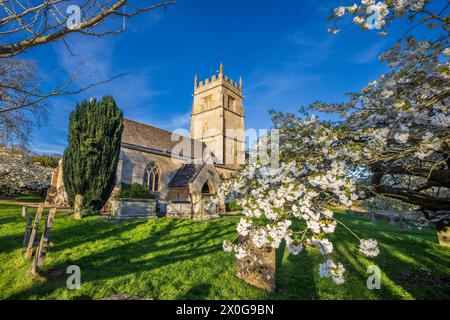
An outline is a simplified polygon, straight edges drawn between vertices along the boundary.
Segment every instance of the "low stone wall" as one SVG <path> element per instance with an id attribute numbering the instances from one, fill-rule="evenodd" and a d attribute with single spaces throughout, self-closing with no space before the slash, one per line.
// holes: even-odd
<path id="1" fill-rule="evenodd" d="M 190 202 L 176 201 L 171 201 L 167 203 L 167 217 L 182 218 L 191 218 L 192 216 L 192 206 Z"/>
<path id="2" fill-rule="evenodd" d="M 156 207 L 157 201 L 154 199 L 115 199 L 111 201 L 111 213 L 113 217 L 121 219 L 132 218 L 141 218 L 156 216 L 157 214 Z"/>

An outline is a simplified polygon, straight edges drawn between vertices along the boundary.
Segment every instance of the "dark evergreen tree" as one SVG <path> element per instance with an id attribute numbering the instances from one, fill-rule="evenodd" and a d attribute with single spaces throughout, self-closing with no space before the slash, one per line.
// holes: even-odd
<path id="1" fill-rule="evenodd" d="M 89 101 L 85 100 L 76 106 L 70 117 L 68 147 L 64 152 L 63 163 L 64 184 L 71 204 L 73 204 L 76 194 L 82 194 L 85 209 L 100 210 L 109 197 L 114 187 L 116 175 L 116 171 L 119 158 L 122 132 L 123 128 L 123 114 L 112 97 L 107 96 L 98 102 L 93 98 Z"/>

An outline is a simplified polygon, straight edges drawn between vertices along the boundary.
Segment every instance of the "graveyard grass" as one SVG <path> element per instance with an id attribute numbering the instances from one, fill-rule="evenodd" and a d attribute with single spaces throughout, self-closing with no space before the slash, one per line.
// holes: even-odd
<path id="1" fill-rule="evenodd" d="M 336 234 L 332 236 L 335 246 L 334 260 L 342 262 L 346 268 L 346 283 L 340 286 L 334 285 L 330 279 L 320 279 L 318 271 L 318 262 L 324 260 L 316 250 L 309 250 L 297 256 L 288 256 L 285 247 L 278 251 L 277 292 L 270 294 L 246 284 L 235 277 L 235 257 L 222 251 L 222 241 L 235 236 L 235 227 L 238 217 L 227 217 L 211 222 L 198 222 L 165 218 L 109 223 L 99 216 L 88 216 L 80 222 L 76 221 L 67 213 L 58 213 L 49 239 L 53 245 L 48 250 L 43 273 L 34 281 L 27 276 L 31 263 L 23 258 L 21 245 L 26 222 L 21 216 L 21 206 L 0 203 L 0 299 L 99 299 L 116 294 L 125 294 L 142 298 L 167 299 L 450 299 L 450 249 L 438 246 L 434 230 L 416 230 L 400 231 L 394 226 L 382 220 L 374 224 L 370 220 L 345 213 L 336 213 L 339 218 L 364 238 L 375 238 L 379 241 L 381 254 L 372 260 L 366 259 L 357 253 L 357 242 L 343 227 L 338 227 Z M 382 269 L 382 285 L 380 290 L 370 290 L 366 288 L 367 266 L 377 264 Z M 81 290 L 68 290 L 66 286 L 66 268 L 70 265 L 78 265 L 81 269 Z"/>

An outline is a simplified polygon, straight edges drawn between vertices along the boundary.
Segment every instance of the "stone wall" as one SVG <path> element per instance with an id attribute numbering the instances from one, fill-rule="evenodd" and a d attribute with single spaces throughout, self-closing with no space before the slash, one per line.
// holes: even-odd
<path id="1" fill-rule="evenodd" d="M 190 202 L 183 202 L 170 201 L 167 205 L 167 217 L 178 218 L 191 218 L 192 216 L 192 206 Z"/>
<path id="2" fill-rule="evenodd" d="M 132 184 L 134 183 L 143 184 L 144 174 L 145 170 L 150 162 L 152 161 L 158 165 L 161 171 L 161 181 L 159 198 L 162 200 L 169 200 L 168 185 L 170 181 L 176 173 L 176 172 L 185 162 L 185 161 L 167 156 L 150 153 L 142 151 L 125 148 L 121 148 L 121 155 L 118 167 L 116 183 L 118 188 L 122 184 Z"/>
<path id="3" fill-rule="evenodd" d="M 52 173 L 54 169 L 41 166 L 40 164 L 27 164 L 27 158 L 23 153 L 15 152 L 5 148 L 0 148 L 0 194 L 8 194 L 30 192 L 42 192 L 49 187 Z"/>

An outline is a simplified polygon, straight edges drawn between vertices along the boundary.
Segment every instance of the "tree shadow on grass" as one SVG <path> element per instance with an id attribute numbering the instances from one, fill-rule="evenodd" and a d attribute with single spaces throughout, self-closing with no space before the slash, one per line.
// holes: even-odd
<path id="1" fill-rule="evenodd" d="M 415 299 L 450 299 L 450 275 L 448 267 L 450 264 L 450 258 L 448 249 L 442 247 L 442 254 L 448 258 L 438 257 L 436 253 L 429 251 L 438 249 L 430 243 L 427 248 L 420 244 L 414 247 L 411 245 L 410 249 L 388 246 L 383 250 L 383 244 L 381 245 L 382 251 L 380 258 L 383 262 L 383 266 L 380 266 L 381 270 L 393 283 L 407 292 Z"/>
<path id="2" fill-rule="evenodd" d="M 17 213 L 17 217 L 15 216 L 9 215 L 11 216 L 0 216 L 0 226 L 13 223 L 15 224 L 17 223 L 21 223 L 25 224 L 26 223 L 26 219 L 21 216 L 20 213 Z"/>
<path id="3" fill-rule="evenodd" d="M 195 259 L 201 256 L 212 254 L 221 250 L 219 242 L 221 238 L 229 236 L 231 232 L 226 230 L 219 224 L 210 224 L 201 232 L 196 232 L 190 236 L 186 235 L 181 237 L 174 236 L 181 222 L 174 221 L 168 221 L 156 232 L 151 232 L 145 237 L 135 242 L 126 242 L 121 245 L 83 256 L 70 255 L 70 259 L 66 259 L 50 267 L 55 270 L 64 270 L 62 274 L 54 278 L 48 278 L 45 283 L 36 285 L 29 289 L 9 297 L 9 299 L 26 299 L 43 293 L 47 295 L 58 289 L 66 287 L 65 281 L 67 277 L 65 270 L 70 265 L 76 265 L 80 267 L 82 275 L 82 283 L 98 283 L 103 280 L 124 276 L 136 276 L 187 260 Z M 57 250 L 62 251 L 68 249 L 72 251 L 87 240 L 107 235 L 111 236 L 131 230 L 141 223 L 129 223 L 118 229 L 108 230 L 104 232 L 96 229 L 90 230 L 84 229 L 84 233 L 88 231 L 95 232 L 86 238 L 67 239 Z M 70 231 L 66 229 L 66 233 L 79 230 L 82 226 L 75 226 Z M 186 270 L 187 278 L 192 270 Z"/>
<path id="4" fill-rule="evenodd" d="M 0 216 L 0 231 L 11 229 L 13 229 L 15 233 L 0 236 L 0 253 L 7 254 L 22 247 L 22 243 L 24 238 L 26 226 L 26 218 L 21 217 L 21 207 L 20 209 L 16 206 L 12 206 L 17 209 L 17 213 Z M 48 212 L 48 210 L 44 210 L 43 214 L 37 235 L 36 234 L 36 239 L 40 239 L 41 233 L 43 231 Z M 33 227 L 35 216 L 35 210 L 27 212 L 33 216 L 31 221 Z M 20 232 L 16 232 L 19 228 Z"/>
<path id="5" fill-rule="evenodd" d="M 177 300 L 207 300 L 209 297 L 211 292 L 212 286 L 212 285 L 204 283 L 200 284 L 198 284 L 189 289 L 186 293 L 181 295 L 177 297 Z"/>
<path id="6" fill-rule="evenodd" d="M 369 299 L 448 299 L 450 295 L 450 274 L 442 272 L 449 264 L 450 260 L 438 256 L 433 252 L 429 252 L 437 247 L 433 242 L 409 237 L 408 233 L 396 235 L 388 234 L 383 232 L 375 233 L 369 235 L 375 237 L 379 243 L 380 253 L 376 258 L 366 258 L 359 253 L 355 244 L 350 241 L 339 241 L 339 245 L 335 248 L 340 257 L 341 261 L 345 266 L 347 275 L 351 275 L 351 281 L 358 283 L 354 287 L 359 289 L 354 298 Z M 378 266 L 383 274 L 381 281 L 381 289 L 368 289 L 365 285 L 367 280 L 373 273 L 367 273 L 367 268 L 371 265 Z"/>
<path id="7" fill-rule="evenodd" d="M 338 217 L 363 238 L 374 238 L 379 242 L 380 254 L 375 258 L 364 258 L 357 251 L 357 244 L 345 239 L 342 232 L 337 232 L 335 242 L 343 243 L 348 251 L 355 257 L 353 264 L 360 275 L 361 281 L 368 278 L 371 274 L 366 274 L 367 266 L 371 264 L 379 266 L 384 276 L 382 280 L 382 290 L 372 290 L 372 297 L 395 299 L 402 298 L 431 299 L 442 298 L 448 299 L 450 295 L 450 273 L 448 267 L 450 263 L 450 249 L 440 248 L 437 243 L 436 231 L 427 229 L 421 230 L 414 228 L 401 230 L 385 221 L 378 221 L 374 223 L 369 220 L 360 217 L 353 219 L 342 215 Z"/>
<path id="8" fill-rule="evenodd" d="M 300 255 L 295 256 L 288 253 L 284 240 L 278 249 L 276 258 L 277 262 L 276 277 L 276 293 L 268 295 L 267 299 L 281 299 L 294 300 L 301 299 L 306 300 L 317 299 L 316 285 L 315 285 L 313 272 L 314 272 L 312 261 L 309 255 L 304 250 Z"/>

